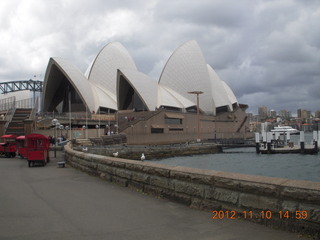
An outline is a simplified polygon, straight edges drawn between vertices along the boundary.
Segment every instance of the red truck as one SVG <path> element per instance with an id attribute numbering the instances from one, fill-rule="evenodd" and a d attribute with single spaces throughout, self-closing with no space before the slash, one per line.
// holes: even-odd
<path id="1" fill-rule="evenodd" d="M 25 136 L 19 136 L 16 138 L 17 148 L 18 156 L 20 156 L 22 158 L 27 158 L 27 148 L 25 142 Z"/>
<path id="2" fill-rule="evenodd" d="M 40 164 L 44 166 L 49 162 L 49 152 L 50 144 L 49 137 L 39 134 L 30 134 L 25 136 L 25 147 L 27 148 L 26 152 L 29 167 L 34 166 L 37 164 Z"/>
<path id="3" fill-rule="evenodd" d="M 6 158 L 15 157 L 16 155 L 17 148 L 16 143 L 16 139 L 17 135 L 11 134 L 13 135 L 5 135 L 1 136 L 4 142 L 2 143 L 0 143 L 0 155 L 3 156 L 8 157 Z"/>

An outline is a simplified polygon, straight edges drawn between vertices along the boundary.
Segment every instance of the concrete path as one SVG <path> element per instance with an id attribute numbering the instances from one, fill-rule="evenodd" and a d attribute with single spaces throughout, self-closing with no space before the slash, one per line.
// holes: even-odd
<path id="1" fill-rule="evenodd" d="M 256 224 L 241 220 L 212 220 L 210 212 L 194 210 L 182 205 L 170 201 L 149 196 L 96 178 L 69 167 L 63 168 L 57 168 L 57 161 L 61 161 L 61 152 L 58 152 L 58 158 L 52 160 L 47 166 L 28 168 L 27 161 L 17 158 L 10 159 L 0 158 L 0 239 L 21 239 L 25 240 L 30 239 L 35 240 L 40 239 L 53 240 L 74 239 L 78 240 L 87 239 L 154 239 L 205 239 L 226 240 L 230 239 L 289 240 L 301 239 L 298 234 L 275 230 Z"/>

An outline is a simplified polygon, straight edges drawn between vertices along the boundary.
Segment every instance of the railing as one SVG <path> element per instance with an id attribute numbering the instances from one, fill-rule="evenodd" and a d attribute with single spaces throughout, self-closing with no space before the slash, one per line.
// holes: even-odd
<path id="1" fill-rule="evenodd" d="M 113 121 L 115 120 L 115 114 L 107 114 L 109 115 L 103 114 L 87 114 L 84 112 L 72 112 L 71 115 L 71 119 L 86 120 L 84 119 L 90 120 Z M 69 113 L 65 113 L 47 112 L 44 112 L 36 114 L 43 119 L 51 119 L 55 118 L 62 119 L 68 119 L 70 118 L 70 114 Z"/>
<path id="2" fill-rule="evenodd" d="M 39 103 L 39 97 L 37 97 L 34 104 L 34 107 L 33 107 L 30 115 L 29 118 L 30 119 L 34 120 L 35 118 Z"/>
<path id="3" fill-rule="evenodd" d="M 29 109 L 34 108 L 34 99 L 32 98 L 27 98 L 29 99 L 25 99 L 16 101 L 15 106 L 17 108 L 27 108 Z"/>
<path id="4" fill-rule="evenodd" d="M 12 108 L 32 108 L 34 107 L 34 103 L 33 98 L 31 98 L 20 100 L 17 101 L 15 96 L 11 97 L 3 99 L 0 100 L 0 111 L 7 111 L 11 109 Z"/>
<path id="5" fill-rule="evenodd" d="M 9 125 L 12 120 L 13 117 L 16 109 L 14 107 L 10 109 L 9 110 L 7 113 L 5 118 L 6 122 L 4 126 L 4 133 L 6 132 Z"/>
<path id="6" fill-rule="evenodd" d="M 248 117 L 246 115 L 242 122 L 240 126 L 239 127 L 236 132 L 240 132 L 241 128 L 245 125 L 246 122 Z"/>
<path id="7" fill-rule="evenodd" d="M 3 99 L 0 100 L 0 111 L 7 111 L 15 106 L 15 97 L 13 97 L 15 96 Z"/>
<path id="8" fill-rule="evenodd" d="M 255 140 L 253 139 L 234 138 L 233 138 L 229 138 L 231 139 L 210 139 L 210 142 L 218 144 L 225 146 L 242 146 L 240 145 L 246 146 L 250 146 L 254 147 L 255 145 Z"/>
<path id="9" fill-rule="evenodd" d="M 125 125 L 121 127 L 120 132 L 121 132 L 127 129 L 141 121 L 146 121 L 151 118 L 161 113 L 162 111 L 163 110 L 160 110 L 156 111 L 137 112 L 133 115 L 135 115 L 135 118 L 132 120 L 131 121 L 128 119 L 124 121 L 122 120 L 124 119 L 120 119 L 121 117 L 119 119 L 119 125 L 121 125 L 125 124 Z M 120 120 L 121 122 L 123 124 L 120 124 Z"/>
<path id="10" fill-rule="evenodd" d="M 32 98 L 25 99 L 16 101 L 16 97 L 14 96 L 12 97 L 11 97 L 0 100 L 0 111 L 7 111 L 4 121 L 5 120 L 6 122 L 4 126 L 4 132 L 6 132 L 17 108 L 22 108 L 22 109 L 26 108 L 31 109 L 29 108 L 33 108 L 34 115 L 35 113 L 34 103 Z"/>

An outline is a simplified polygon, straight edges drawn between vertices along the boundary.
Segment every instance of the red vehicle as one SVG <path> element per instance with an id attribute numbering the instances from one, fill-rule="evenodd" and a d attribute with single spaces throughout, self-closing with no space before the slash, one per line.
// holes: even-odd
<path id="1" fill-rule="evenodd" d="M 39 134 L 30 134 L 25 136 L 25 145 L 27 149 L 27 154 L 28 166 L 30 167 L 35 165 L 38 163 L 42 164 L 44 167 L 49 161 L 49 148 L 50 146 L 49 137 Z"/>
<path id="2" fill-rule="evenodd" d="M 25 136 L 18 136 L 16 139 L 17 146 L 18 156 L 20 156 L 22 158 L 27 158 L 27 149 L 25 141 Z"/>
<path id="3" fill-rule="evenodd" d="M 16 139 L 17 135 L 4 135 L 1 137 L 4 141 L 4 143 L 0 143 L 0 155 L 10 158 L 11 157 L 15 157 L 16 155 L 17 148 L 16 145 Z"/>

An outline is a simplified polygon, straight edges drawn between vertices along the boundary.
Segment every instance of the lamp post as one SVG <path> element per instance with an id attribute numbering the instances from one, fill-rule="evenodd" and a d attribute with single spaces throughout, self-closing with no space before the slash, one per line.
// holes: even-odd
<path id="1" fill-rule="evenodd" d="M 62 131 L 64 128 L 65 127 L 61 124 L 59 127 L 60 131 L 60 138 L 59 138 L 62 143 L 63 140 L 63 136 Z"/>
<path id="2" fill-rule="evenodd" d="M 85 131 L 85 135 L 87 139 L 88 133 L 88 129 L 87 131 L 88 127 L 88 107 L 86 104 L 86 120 Z"/>
<path id="3" fill-rule="evenodd" d="M 59 123 L 60 126 L 60 124 L 57 119 L 53 119 L 52 122 L 53 127 L 54 125 L 54 136 L 55 142 L 54 155 L 55 159 L 56 157 L 56 153 L 57 141 L 56 137 L 57 133 L 56 135 L 56 129 Z"/>
<path id="4" fill-rule="evenodd" d="M 108 124 L 109 128 L 108 135 L 111 135 L 111 126 L 110 113 L 110 109 L 108 109 Z"/>
<path id="5" fill-rule="evenodd" d="M 69 134 L 69 129 L 71 128 L 67 125 L 65 128 L 65 129 L 67 133 L 68 134 L 66 134 L 68 138 Z M 70 137 L 70 139 L 71 139 L 71 138 Z"/>
<path id="6" fill-rule="evenodd" d="M 71 118 L 72 120 L 71 105 L 71 95 L 70 86 L 68 86 L 68 99 L 69 115 L 69 125 L 67 130 L 67 126 L 66 127 L 67 131 L 69 129 L 70 129 L 70 133 L 69 138 L 71 141 L 72 137 L 72 122 Z"/>
<path id="7" fill-rule="evenodd" d="M 101 117 L 100 106 L 98 112 L 99 110 L 99 122 L 98 126 L 99 124 L 98 129 L 99 127 L 98 133 L 98 137 L 100 137 L 100 133 L 101 123 Z"/>
<path id="8" fill-rule="evenodd" d="M 201 91 L 192 91 L 187 93 L 192 94 L 198 95 L 197 96 L 197 142 L 200 142 L 200 126 L 199 111 L 199 95 L 205 93 Z"/>
<path id="9" fill-rule="evenodd" d="M 118 118 L 119 120 L 118 110 L 116 113 L 116 126 L 115 124 L 116 130 L 116 134 L 119 134 L 119 123 Z"/>
<path id="10" fill-rule="evenodd" d="M 60 125 L 59 128 L 61 131 L 60 132 L 60 136 L 61 138 L 59 139 L 62 139 L 62 134 L 63 136 L 62 132 L 64 128 L 64 126 L 62 125 Z"/>
<path id="11" fill-rule="evenodd" d="M 83 130 L 84 139 L 86 139 L 86 126 L 84 125 L 82 126 Z"/>
<path id="12" fill-rule="evenodd" d="M 116 125 L 114 126 L 116 129 L 116 134 L 119 134 L 119 128 L 118 124 L 114 124 Z"/>
<path id="13" fill-rule="evenodd" d="M 96 127 L 97 131 L 97 137 L 100 137 L 99 130 L 99 125 L 94 126 Z"/>

